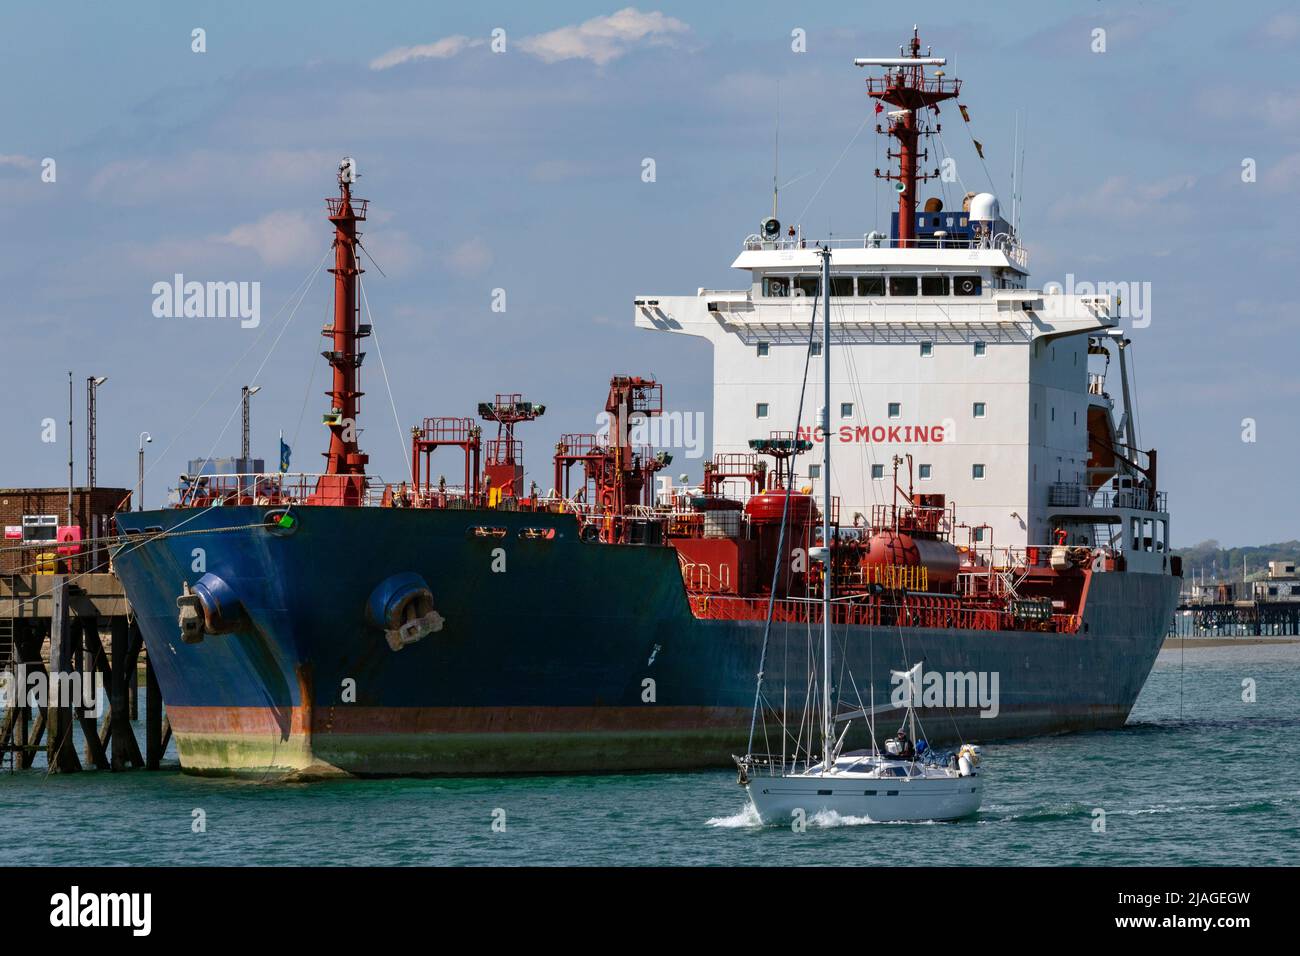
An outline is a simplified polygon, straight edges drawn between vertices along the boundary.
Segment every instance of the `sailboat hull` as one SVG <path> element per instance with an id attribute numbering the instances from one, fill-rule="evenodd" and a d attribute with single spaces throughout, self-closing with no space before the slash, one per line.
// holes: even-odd
<path id="1" fill-rule="evenodd" d="M 982 800 L 983 783 L 979 774 L 967 777 L 870 779 L 866 778 L 777 776 L 754 778 L 746 787 L 762 823 L 766 825 L 795 824 L 830 814 L 844 820 L 882 822 L 950 821 L 965 818 L 977 812 Z"/>

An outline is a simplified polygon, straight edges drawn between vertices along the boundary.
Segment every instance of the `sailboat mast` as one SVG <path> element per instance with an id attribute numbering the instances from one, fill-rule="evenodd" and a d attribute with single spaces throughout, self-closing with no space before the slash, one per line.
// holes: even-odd
<path id="1" fill-rule="evenodd" d="M 822 348 L 824 375 L 824 399 L 822 411 L 823 457 L 822 477 L 823 491 L 822 528 L 823 560 L 822 612 L 823 620 L 823 703 L 824 711 L 823 734 L 823 767 L 829 771 L 833 742 L 834 727 L 831 709 L 831 587 L 832 573 L 830 523 L 832 497 L 831 486 L 831 441 L 830 420 L 831 392 L 830 325 L 830 273 L 831 251 L 828 246 L 821 249 L 822 263 L 823 325 Z"/>

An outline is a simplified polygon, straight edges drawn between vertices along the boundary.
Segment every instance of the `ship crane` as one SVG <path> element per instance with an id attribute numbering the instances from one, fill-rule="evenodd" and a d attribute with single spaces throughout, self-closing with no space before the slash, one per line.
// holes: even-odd
<path id="1" fill-rule="evenodd" d="M 671 455 L 633 444 L 630 434 L 636 418 L 645 419 L 662 414 L 662 385 L 648 377 L 616 375 L 611 378 L 605 409 L 608 435 L 565 434 L 556 447 L 554 458 L 556 492 L 566 498 L 571 496 L 569 469 L 576 464 L 583 465 L 583 485 L 571 495 L 574 501 L 586 498 L 588 489 L 592 491 L 591 509 L 602 518 L 601 537 L 608 541 L 623 541 L 626 523 L 622 520 L 632 505 L 650 505 L 649 494 L 656 473 L 671 464 Z"/>
<path id="2" fill-rule="evenodd" d="M 650 377 L 616 375 L 611 378 L 605 409 L 609 426 L 609 439 L 605 468 L 597 481 L 598 503 L 609 513 L 622 516 L 630 505 L 643 502 L 644 492 L 656 472 L 671 463 L 671 456 L 663 453 L 650 455 L 648 449 L 638 449 L 631 443 L 630 434 L 634 415 L 644 419 L 660 415 L 663 409 L 662 385 Z"/>
<path id="3" fill-rule="evenodd" d="M 750 448 L 757 454 L 773 458 L 775 466 L 771 473 L 772 477 L 768 490 L 778 491 L 789 489 L 793 482 L 793 460 L 796 455 L 812 450 L 813 444 L 809 439 L 798 439 L 790 431 L 773 431 L 770 437 L 765 439 L 751 439 L 748 443 Z"/>
<path id="4" fill-rule="evenodd" d="M 489 504 L 494 504 L 505 498 L 520 497 L 524 476 L 522 443 L 514 438 L 514 429 L 517 424 L 534 420 L 545 413 L 545 405 L 525 401 L 521 393 L 498 393 L 492 403 L 479 403 L 478 412 L 480 418 L 498 425 L 497 437 L 486 443 L 483 483 L 489 499 Z"/>

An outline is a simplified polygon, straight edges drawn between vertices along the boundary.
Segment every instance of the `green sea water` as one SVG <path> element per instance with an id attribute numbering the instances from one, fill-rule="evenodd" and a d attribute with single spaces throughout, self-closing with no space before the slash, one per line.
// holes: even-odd
<path id="1" fill-rule="evenodd" d="M 979 815 L 959 823 L 896 825 L 815 817 L 804 831 L 757 825 L 732 771 L 656 774 L 436 780 L 353 780 L 295 784 L 192 778 L 173 769 L 157 772 L 46 774 L 42 769 L 0 774 L 0 865 L 790 865 L 1023 864 L 1072 865 L 1300 865 L 1300 644 L 1164 650 L 1125 729 L 985 746 L 986 797 Z"/>

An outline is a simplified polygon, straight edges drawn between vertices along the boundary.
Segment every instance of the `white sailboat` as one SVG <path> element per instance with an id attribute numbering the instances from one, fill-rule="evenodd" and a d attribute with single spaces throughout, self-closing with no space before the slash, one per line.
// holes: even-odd
<path id="1" fill-rule="evenodd" d="M 894 703 L 834 716 L 832 696 L 832 622 L 831 525 L 831 441 L 823 441 L 823 472 L 822 544 L 808 555 L 823 564 L 821 611 L 823 628 L 821 757 L 797 770 L 798 757 L 788 766 L 783 755 L 779 766 L 753 755 L 753 728 L 748 755 L 737 758 L 740 785 L 744 786 L 762 823 L 785 823 L 802 812 L 805 819 L 826 812 L 878 822 L 947 821 L 970 816 L 980 808 L 983 791 L 979 748 L 966 744 L 947 760 L 934 758 L 918 735 L 915 705 L 920 699 L 922 663 L 903 673 L 893 672 L 903 683 L 904 727 L 882 752 L 877 749 L 873 719 L 875 713 L 897 709 Z M 830 249 L 821 248 L 822 257 L 824 396 L 821 426 L 828 435 L 831 402 Z M 861 718 L 871 727 L 871 750 L 839 753 L 851 720 Z M 836 723 L 846 724 L 837 738 Z M 758 674 L 760 695 L 763 676 Z"/>

